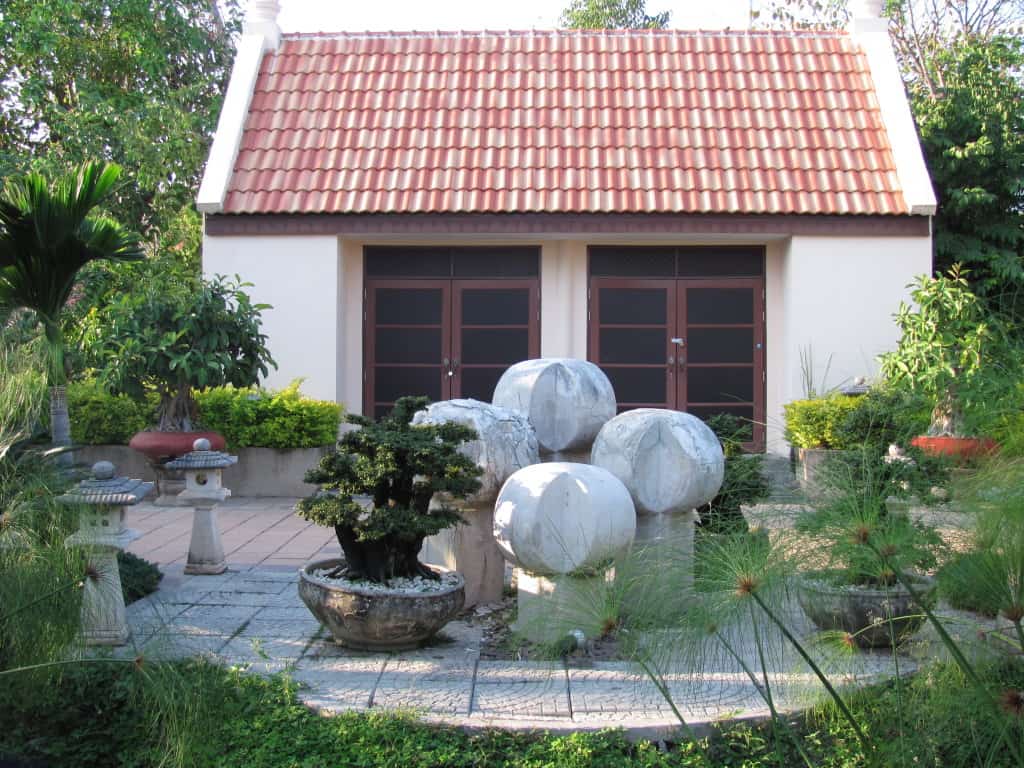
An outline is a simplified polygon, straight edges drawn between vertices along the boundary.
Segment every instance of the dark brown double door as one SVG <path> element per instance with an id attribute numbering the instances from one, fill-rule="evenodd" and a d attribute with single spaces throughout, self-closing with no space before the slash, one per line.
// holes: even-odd
<path id="1" fill-rule="evenodd" d="M 500 375 L 513 363 L 539 356 L 539 282 L 535 279 L 474 280 L 470 279 L 369 279 L 366 283 L 366 321 L 365 412 L 378 417 L 389 411 L 398 398 L 405 395 L 424 395 L 435 401 L 456 398 L 475 398 L 489 403 Z"/>
<path id="2" fill-rule="evenodd" d="M 704 419 L 719 412 L 736 415 L 750 425 L 748 445 L 758 450 L 764 443 L 764 335 L 763 282 L 761 278 L 660 279 L 615 277 L 591 277 L 589 357 L 605 371 L 614 386 L 620 411 L 646 406 L 686 411 Z"/>

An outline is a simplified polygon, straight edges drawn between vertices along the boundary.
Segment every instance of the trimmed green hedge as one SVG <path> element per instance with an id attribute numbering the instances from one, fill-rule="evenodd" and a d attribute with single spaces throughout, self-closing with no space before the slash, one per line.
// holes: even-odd
<path id="1" fill-rule="evenodd" d="M 141 403 L 125 395 L 112 395 L 95 379 L 70 383 L 67 389 L 68 407 L 71 419 L 71 434 L 73 442 L 77 444 L 127 444 L 134 434 L 152 425 L 155 420 L 155 400 Z"/>
<path id="2" fill-rule="evenodd" d="M 257 389 L 214 388 L 196 394 L 196 399 L 199 409 L 199 420 L 204 429 L 215 431 L 223 435 L 232 449 L 248 447 L 264 447 L 281 449 L 308 448 L 334 444 L 337 439 L 342 409 L 337 403 L 306 398 L 299 393 L 299 380 L 282 390 L 272 391 Z"/>
<path id="3" fill-rule="evenodd" d="M 259 447 L 286 449 L 316 447 L 336 443 L 342 408 L 334 402 L 316 400 L 302 396 L 297 381 L 281 391 L 271 391 L 259 389 L 212 388 L 196 394 L 201 428 L 224 434 L 230 448 Z M 126 396 L 114 396 L 93 379 L 71 383 L 67 389 L 73 441 L 80 445 L 126 444 L 135 433 L 155 424 L 155 397 L 141 403 Z"/>
<path id="4" fill-rule="evenodd" d="M 784 405 L 785 421 L 785 438 L 793 447 L 802 448 L 846 449 L 852 447 L 849 443 L 843 429 L 847 416 L 857 408 L 861 398 L 837 394 L 826 397 L 794 401 Z"/>

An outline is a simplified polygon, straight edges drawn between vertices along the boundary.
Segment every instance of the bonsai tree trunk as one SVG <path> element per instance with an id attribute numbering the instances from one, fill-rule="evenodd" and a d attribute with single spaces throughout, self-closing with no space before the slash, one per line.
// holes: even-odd
<path id="1" fill-rule="evenodd" d="M 352 527 L 335 525 L 335 534 L 344 554 L 345 562 L 331 573 L 332 577 L 342 576 L 352 579 L 365 579 L 385 584 L 391 579 L 421 577 L 436 580 L 440 578 L 435 572 L 419 562 L 418 557 L 424 536 L 400 537 L 392 534 L 376 540 L 360 541 Z"/>
<path id="2" fill-rule="evenodd" d="M 963 413 L 952 387 L 944 396 L 939 399 L 932 413 L 931 423 L 926 436 L 933 437 L 947 436 L 954 437 L 963 437 Z"/>
<path id="3" fill-rule="evenodd" d="M 192 397 L 190 387 L 186 384 L 174 390 L 161 390 L 160 397 L 158 430 L 162 432 L 188 432 L 194 429 L 196 405 Z"/>

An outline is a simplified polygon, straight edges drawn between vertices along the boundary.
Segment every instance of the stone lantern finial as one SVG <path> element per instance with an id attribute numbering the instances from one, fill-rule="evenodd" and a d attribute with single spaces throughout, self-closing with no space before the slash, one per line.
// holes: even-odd
<path id="1" fill-rule="evenodd" d="M 281 30 L 277 20 L 280 12 L 280 0 L 250 0 L 243 26 L 243 34 L 261 36 L 264 40 L 263 50 L 276 50 L 280 42 Z"/>

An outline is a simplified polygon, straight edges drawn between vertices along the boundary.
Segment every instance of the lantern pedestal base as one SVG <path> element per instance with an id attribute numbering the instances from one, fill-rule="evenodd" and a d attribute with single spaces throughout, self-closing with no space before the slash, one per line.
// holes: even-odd
<path id="1" fill-rule="evenodd" d="M 89 573 L 84 581 L 81 614 L 81 636 L 84 643 L 90 646 L 120 646 L 126 643 L 130 635 L 126 619 L 126 611 L 117 561 L 118 547 L 90 547 L 87 555 Z"/>
<path id="2" fill-rule="evenodd" d="M 217 522 L 215 507 L 195 507 L 188 557 L 184 572 L 190 575 L 214 575 L 222 573 L 227 570 L 226 560 Z"/>

